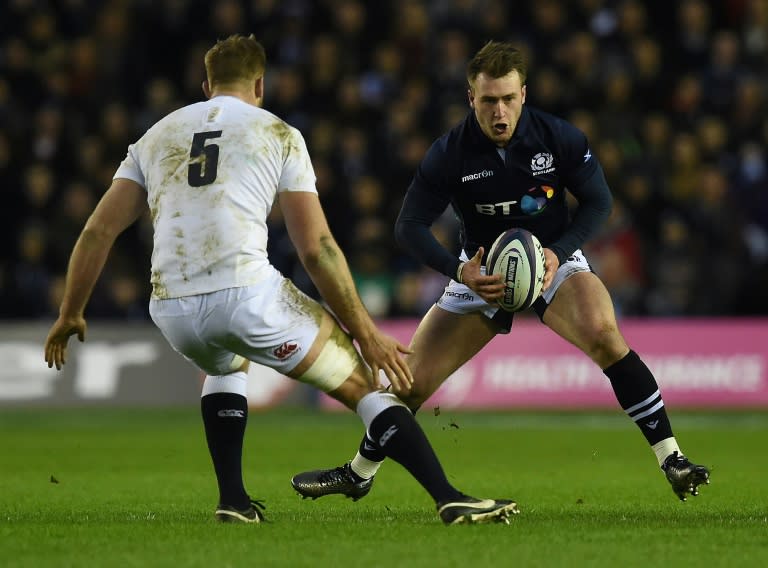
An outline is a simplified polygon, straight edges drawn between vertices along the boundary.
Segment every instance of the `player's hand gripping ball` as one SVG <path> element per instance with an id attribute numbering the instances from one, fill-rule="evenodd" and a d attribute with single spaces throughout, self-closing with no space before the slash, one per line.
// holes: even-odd
<path id="1" fill-rule="evenodd" d="M 486 269 L 488 274 L 496 274 L 500 275 L 505 286 L 504 294 L 502 298 L 497 301 L 505 311 L 516 312 L 524 310 L 531 306 L 541 293 L 545 269 L 545 258 L 542 245 L 534 235 L 525 229 L 514 228 L 504 232 L 498 237 L 489 250 L 486 261 Z"/>

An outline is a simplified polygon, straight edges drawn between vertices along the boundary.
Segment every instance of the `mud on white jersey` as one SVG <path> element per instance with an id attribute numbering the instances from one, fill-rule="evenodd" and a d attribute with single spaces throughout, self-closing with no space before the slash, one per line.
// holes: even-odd
<path id="1" fill-rule="evenodd" d="M 151 274 L 152 297 L 158 299 L 181 297 L 255 284 L 263 280 L 268 272 L 266 219 L 279 191 L 304 191 L 316 193 L 316 180 L 305 142 L 300 132 L 269 112 L 229 96 L 219 96 L 210 100 L 190 105 L 171 113 L 153 126 L 130 148 L 114 177 L 131 179 L 146 188 L 154 233 Z"/>

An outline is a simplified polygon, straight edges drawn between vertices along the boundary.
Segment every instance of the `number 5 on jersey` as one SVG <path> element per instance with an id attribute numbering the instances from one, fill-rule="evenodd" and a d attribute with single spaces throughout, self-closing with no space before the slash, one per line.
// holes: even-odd
<path id="1" fill-rule="evenodd" d="M 217 138 L 222 135 L 222 130 L 217 131 L 199 132 L 194 134 L 190 153 L 190 164 L 188 168 L 188 182 L 190 186 L 195 187 L 205 186 L 214 182 L 217 176 L 217 169 L 219 153 L 219 146 L 214 143 L 205 144 L 210 139 Z"/>

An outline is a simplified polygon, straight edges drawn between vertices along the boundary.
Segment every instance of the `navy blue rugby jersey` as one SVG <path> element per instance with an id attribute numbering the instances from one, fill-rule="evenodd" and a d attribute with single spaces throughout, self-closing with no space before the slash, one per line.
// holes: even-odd
<path id="1" fill-rule="evenodd" d="M 424 226 L 430 226 L 451 203 L 460 220 L 462 247 L 470 257 L 483 245 L 486 252 L 499 234 L 512 227 L 526 228 L 537 236 L 545 247 L 551 248 L 562 262 L 596 230 L 610 212 L 611 196 L 598 160 L 592 155 L 585 134 L 565 120 L 526 105 L 508 146 L 500 149 L 482 133 L 473 111 L 459 124 L 434 142 L 422 161 L 407 192 L 396 230 L 398 242 L 427 264 L 449 276 L 454 276 L 459 260 L 441 247 L 435 249 L 436 242 L 423 233 Z M 570 219 L 566 199 L 566 189 L 580 202 L 576 214 Z"/>

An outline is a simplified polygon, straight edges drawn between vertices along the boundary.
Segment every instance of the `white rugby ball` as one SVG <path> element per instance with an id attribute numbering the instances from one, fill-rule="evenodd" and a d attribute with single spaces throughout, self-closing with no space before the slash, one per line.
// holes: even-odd
<path id="1" fill-rule="evenodd" d="M 488 252 L 486 260 L 486 268 L 487 274 L 497 274 L 501 276 L 505 285 L 504 296 L 497 301 L 504 310 L 514 312 L 525 310 L 533 304 L 540 294 L 543 283 L 545 260 L 542 244 L 532 233 L 524 229 L 518 228 L 513 228 L 502 233 L 495 241 Z"/>

